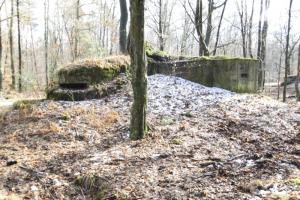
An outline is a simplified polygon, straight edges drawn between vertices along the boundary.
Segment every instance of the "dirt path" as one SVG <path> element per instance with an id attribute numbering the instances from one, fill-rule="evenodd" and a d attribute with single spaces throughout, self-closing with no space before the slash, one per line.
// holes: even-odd
<path id="1" fill-rule="evenodd" d="M 10 110 L 13 108 L 13 105 L 15 101 L 14 100 L 10 100 L 2 99 L 0 97 L 0 115 L 1 115 Z"/>

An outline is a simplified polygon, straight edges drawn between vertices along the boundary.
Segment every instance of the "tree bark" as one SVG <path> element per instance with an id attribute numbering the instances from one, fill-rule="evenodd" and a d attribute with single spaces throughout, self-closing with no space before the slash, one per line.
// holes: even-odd
<path id="1" fill-rule="evenodd" d="M 208 10 L 207 21 L 207 25 L 205 39 L 205 43 L 207 47 L 209 46 L 212 30 L 212 17 L 214 9 L 214 0 L 208 0 Z"/>
<path id="2" fill-rule="evenodd" d="M 217 50 L 218 46 L 220 31 L 222 22 L 226 7 L 227 3 L 227 0 L 225 0 L 222 11 L 219 22 L 217 31 L 216 40 L 214 48 L 213 55 L 216 55 Z"/>
<path id="3" fill-rule="evenodd" d="M 291 24 L 291 16 L 293 0 L 290 0 L 289 4 L 288 19 L 288 27 L 287 31 L 286 40 L 285 57 L 285 76 L 284 81 L 283 98 L 283 102 L 285 102 L 286 101 L 287 83 L 288 70 L 290 67 L 289 49 L 290 36 Z"/>
<path id="4" fill-rule="evenodd" d="M 160 51 L 164 51 L 164 45 L 163 30 L 163 19 L 161 18 L 163 18 L 162 14 L 163 16 L 162 11 L 163 13 L 162 8 L 162 0 L 159 0 L 159 12 L 158 27 L 158 33 L 159 43 L 159 47 Z"/>
<path id="5" fill-rule="evenodd" d="M 2 66 L 2 54 L 3 50 L 2 37 L 2 23 L 0 22 L 0 92 L 3 88 L 3 84 L 2 86 L 3 82 Z M 0 17 L 0 21 L 1 21 L 1 15 Z M 1 12 L 1 7 L 0 10 Z"/>
<path id="6" fill-rule="evenodd" d="M 126 54 L 127 52 L 127 26 L 128 16 L 127 5 L 126 0 L 119 0 L 120 4 L 120 10 L 121 14 L 120 19 L 119 40 L 119 44 L 121 53 Z"/>
<path id="7" fill-rule="evenodd" d="M 299 44 L 298 53 L 298 61 L 297 70 L 297 74 L 295 86 L 296 94 L 296 100 L 299 101 L 300 101 L 300 93 L 298 83 L 299 83 L 300 69 L 300 46 Z"/>
<path id="8" fill-rule="evenodd" d="M 146 121 L 147 94 L 147 82 L 146 67 L 147 65 L 145 57 L 144 42 L 144 8 L 145 0 L 130 0 L 130 14 L 131 18 L 130 23 L 130 44 L 131 70 L 132 80 L 131 80 L 133 91 L 133 104 L 131 110 L 131 129 L 130 138 L 134 140 L 143 138 L 147 130 Z"/>
<path id="9" fill-rule="evenodd" d="M 265 13 L 263 26 L 262 31 L 261 49 L 261 61 L 262 67 L 261 65 L 262 73 L 262 88 L 264 88 L 265 78 L 266 59 L 267 43 L 268 24 L 268 11 L 270 4 L 270 0 L 265 0 Z"/>
<path id="10" fill-rule="evenodd" d="M 11 0 L 11 16 L 9 30 L 9 38 L 10 54 L 10 60 L 11 68 L 11 72 L 12 86 L 11 84 L 12 89 L 15 89 L 15 74 L 14 61 L 14 57 L 13 40 L 13 24 L 14 8 L 14 0 Z"/>
<path id="11" fill-rule="evenodd" d="M 49 0 L 45 0 L 44 3 L 44 46 L 45 50 L 44 54 L 45 64 L 45 74 L 46 84 L 46 88 L 48 88 L 49 81 L 48 70 L 49 72 L 48 67 L 48 37 L 49 27 L 48 29 L 49 17 Z M 37 78 L 38 80 L 38 77 Z"/>
<path id="12" fill-rule="evenodd" d="M 21 94 L 22 90 L 22 58 L 21 45 L 21 41 L 20 24 L 20 0 L 16 0 L 17 12 L 17 21 L 18 37 L 18 73 L 19 71 L 18 78 L 18 90 Z"/>
<path id="13" fill-rule="evenodd" d="M 246 5 L 246 2 L 245 1 L 241 1 L 241 8 L 238 7 L 238 12 L 240 19 L 240 29 L 242 40 L 242 45 L 243 57 L 246 58 L 247 56 L 247 39 L 246 41 L 247 33 L 247 8 L 245 4 L 244 6 L 244 2 Z"/>
<path id="14" fill-rule="evenodd" d="M 207 46 L 205 42 L 205 39 L 203 35 L 203 7 L 202 0 L 197 0 L 195 16 L 195 26 L 197 33 L 197 34 L 199 38 L 199 56 L 209 56 L 209 51 Z"/>
<path id="15" fill-rule="evenodd" d="M 248 49 L 249 55 L 252 59 L 253 58 L 252 47 L 252 32 L 253 24 L 254 8 L 254 4 L 255 0 L 252 1 L 252 6 L 251 13 L 249 21 L 248 39 Z"/>
<path id="16" fill-rule="evenodd" d="M 262 36 L 261 32 L 262 28 L 261 25 L 262 27 L 262 22 L 263 6 L 263 0 L 261 0 L 260 7 L 259 21 L 258 28 L 258 41 L 257 45 L 258 43 L 257 54 L 257 59 L 259 59 L 260 61 L 261 57 L 261 42 Z"/>
<path id="17" fill-rule="evenodd" d="M 80 8 L 80 0 L 77 0 L 76 3 L 76 15 L 75 28 L 74 49 L 74 56 L 73 61 L 77 59 L 79 56 L 79 52 L 78 48 L 79 42 L 79 28 L 80 12 L 79 14 Z"/>

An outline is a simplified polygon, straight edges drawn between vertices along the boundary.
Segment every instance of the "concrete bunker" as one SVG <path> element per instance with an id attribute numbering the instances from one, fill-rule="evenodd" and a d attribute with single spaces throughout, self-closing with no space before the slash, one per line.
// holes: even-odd
<path id="1" fill-rule="evenodd" d="M 57 83 L 47 91 L 47 98 L 55 100 L 78 101 L 92 99 L 97 99 L 102 98 L 110 94 L 117 92 L 122 86 L 126 84 L 127 80 L 125 74 L 126 73 L 130 63 L 129 61 L 129 57 L 125 56 L 114 56 L 101 59 L 88 60 L 84 60 L 73 63 L 66 66 L 62 68 L 57 71 Z"/>
<path id="2" fill-rule="evenodd" d="M 150 75 L 158 73 L 161 74 L 178 76 L 191 81 L 202 84 L 209 87 L 219 87 L 236 92 L 243 93 L 254 93 L 258 91 L 259 87 L 258 79 L 259 71 L 259 61 L 255 59 L 242 58 L 222 57 L 181 57 L 177 58 L 171 57 L 166 57 L 158 59 L 157 58 L 158 53 L 153 56 L 150 54 L 148 57 L 148 74 Z"/>
<path id="3" fill-rule="evenodd" d="M 259 88 L 258 77 L 259 61 L 254 59 L 219 57 L 173 57 L 161 52 L 147 51 L 146 49 L 148 62 L 148 75 L 158 74 L 173 75 L 198 83 L 211 87 L 218 87 L 238 92 L 256 93 Z M 58 80 L 56 85 L 47 91 L 47 99 L 60 100 L 77 101 L 91 99 L 99 99 L 116 92 L 124 86 L 128 81 L 124 73 L 129 73 L 130 58 L 127 56 L 116 56 L 93 60 L 84 60 L 70 64 L 58 70 L 57 74 Z"/>

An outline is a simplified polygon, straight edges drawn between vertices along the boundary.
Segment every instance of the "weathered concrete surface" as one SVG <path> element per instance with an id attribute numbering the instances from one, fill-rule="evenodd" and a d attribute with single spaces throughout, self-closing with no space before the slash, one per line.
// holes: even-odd
<path id="1" fill-rule="evenodd" d="M 52 88 L 48 90 L 47 95 L 47 99 L 55 100 L 72 101 L 80 101 L 92 99 L 99 99 L 115 93 L 121 89 L 127 83 L 127 79 L 124 74 L 120 74 L 120 75 L 116 77 L 112 80 L 105 83 L 99 84 L 88 85 L 87 87 L 83 88 L 72 88 L 57 86 Z"/>
<path id="2" fill-rule="evenodd" d="M 150 75 L 160 73 L 158 74 L 173 75 L 178 76 L 191 81 L 205 85 L 211 87 L 218 87 L 226 89 L 237 92 L 246 92 L 253 93 L 258 90 L 258 71 L 259 61 L 254 59 L 234 58 L 213 57 L 209 58 L 205 57 L 199 57 L 197 58 L 180 58 L 181 60 L 158 61 L 153 59 L 152 58 L 148 59 L 148 74 Z"/>
<path id="3" fill-rule="evenodd" d="M 59 84 L 85 84 L 89 85 L 98 84 L 111 80 L 119 74 L 124 72 L 128 69 L 130 62 L 128 56 L 111 56 L 113 57 L 102 58 L 104 59 L 85 60 L 70 64 L 62 68 L 58 72 L 58 80 Z"/>
<path id="4" fill-rule="evenodd" d="M 108 58 L 90 60 L 86 60 L 70 64 L 62 68 L 57 72 L 58 78 L 58 83 L 47 91 L 47 99 L 57 100 L 74 101 L 78 101 L 92 99 L 97 99 L 105 97 L 109 94 L 114 93 L 120 89 L 127 82 L 125 74 L 128 71 L 130 63 L 130 60 L 128 56 L 113 56 Z"/>

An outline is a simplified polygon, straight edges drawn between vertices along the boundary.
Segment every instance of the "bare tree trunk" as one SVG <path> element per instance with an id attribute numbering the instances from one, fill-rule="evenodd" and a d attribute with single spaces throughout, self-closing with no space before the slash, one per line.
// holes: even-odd
<path id="1" fill-rule="evenodd" d="M 222 11 L 219 22 L 217 32 L 215 45 L 213 53 L 213 55 L 216 55 L 217 50 L 218 46 L 220 31 L 222 22 L 226 7 L 227 3 L 227 0 L 225 0 Z"/>
<path id="2" fill-rule="evenodd" d="M 253 58 L 252 47 L 252 34 L 253 22 L 254 8 L 254 4 L 255 0 L 252 1 L 252 6 L 251 13 L 249 21 L 248 39 L 248 49 L 249 55 L 252 59 Z"/>
<path id="3" fill-rule="evenodd" d="M 79 28 L 80 12 L 79 14 L 80 8 L 80 0 L 77 0 L 76 3 L 76 15 L 75 30 L 75 36 L 74 40 L 75 38 L 74 45 L 74 60 L 76 60 L 79 56 L 79 52 L 78 48 L 79 42 Z"/>
<path id="4" fill-rule="evenodd" d="M 205 39 L 205 43 L 207 47 L 209 46 L 212 30 L 212 16 L 214 9 L 214 0 L 208 0 L 208 10 L 207 21 L 207 25 Z"/>
<path id="5" fill-rule="evenodd" d="M 49 21 L 49 0 L 45 0 L 44 3 L 44 35 L 44 46 L 45 50 L 44 54 L 45 64 L 45 74 L 46 84 L 46 88 L 48 88 L 49 81 L 48 70 L 49 72 L 48 65 L 48 37 L 49 29 L 48 25 Z"/>
<path id="6" fill-rule="evenodd" d="M 240 28 L 242 39 L 242 43 L 243 57 L 246 58 L 247 56 L 247 39 L 246 41 L 247 33 L 247 8 L 246 3 L 245 1 L 241 1 L 241 8 L 238 7 L 238 12 L 240 19 Z"/>
<path id="7" fill-rule="evenodd" d="M 262 22 L 263 6 L 263 0 L 261 0 L 260 7 L 259 23 L 258 28 L 258 42 L 257 46 L 258 44 L 257 53 L 257 59 L 259 59 L 260 61 L 261 57 L 261 47 L 262 33 L 261 35 L 262 29 L 261 31 L 262 27 Z"/>
<path id="8" fill-rule="evenodd" d="M 184 55 L 186 53 L 187 43 L 188 38 L 189 26 L 189 19 L 187 15 L 187 14 L 186 12 L 184 18 L 183 31 L 181 39 L 180 54 L 180 55 Z M 184 3 L 184 8 L 186 5 L 186 0 Z"/>
<path id="9" fill-rule="evenodd" d="M 2 23 L 0 22 L 0 92 L 3 88 L 3 84 L 2 86 L 3 82 L 2 66 L 2 54 L 3 50 L 2 37 Z M 0 16 L 0 20 L 1 22 L 1 14 Z M 1 7 L 0 10 L 1 12 Z"/>
<path id="10" fill-rule="evenodd" d="M 14 61 L 14 57 L 13 40 L 13 31 L 12 33 L 13 29 L 14 7 L 14 0 L 11 0 L 11 16 L 9 30 L 9 38 L 10 54 L 10 58 L 11 70 L 12 88 L 13 89 L 15 89 L 15 74 Z"/>
<path id="11" fill-rule="evenodd" d="M 146 68 L 147 64 L 145 59 L 144 40 L 144 6 L 145 0 L 130 0 L 130 14 L 131 18 L 130 23 L 130 49 L 131 63 L 132 81 L 133 93 L 134 97 L 133 104 L 131 110 L 131 128 L 130 139 L 142 139 L 147 131 L 146 120 L 147 94 L 147 83 Z"/>
<path id="12" fill-rule="evenodd" d="M 281 73 L 282 59 L 282 54 L 283 54 L 281 50 L 280 54 L 280 58 L 278 68 L 278 72 L 277 87 L 277 100 L 279 100 L 280 96 L 280 81 Z"/>
<path id="13" fill-rule="evenodd" d="M 119 0 L 120 4 L 120 10 L 121 14 L 120 19 L 120 26 L 119 33 L 120 31 L 119 41 L 120 49 L 121 53 L 126 54 L 127 52 L 127 26 L 128 16 L 127 5 L 126 0 Z"/>
<path id="14" fill-rule="evenodd" d="M 17 20 L 18 36 L 18 73 L 19 71 L 18 78 L 18 91 L 21 92 L 22 92 L 22 58 L 21 45 L 21 41 L 20 24 L 20 12 L 19 8 L 20 4 L 19 0 L 16 0 L 17 12 Z"/>
<path id="15" fill-rule="evenodd" d="M 299 83 L 300 69 L 300 46 L 299 44 L 298 53 L 298 59 L 297 72 L 297 76 L 295 85 L 296 95 L 296 100 L 299 101 L 300 101 L 300 93 L 298 83 Z"/>
<path id="16" fill-rule="evenodd" d="M 199 39 L 199 56 L 204 56 L 202 55 L 209 56 L 209 51 L 207 46 L 205 42 L 205 39 L 203 35 L 203 20 L 202 22 L 203 14 L 203 7 L 202 0 L 197 0 L 196 10 L 195 17 L 195 25 L 196 29 Z"/>
<path id="17" fill-rule="evenodd" d="M 270 4 L 270 0 L 265 0 L 265 11 L 264 22 L 262 30 L 261 51 L 261 58 L 262 68 L 261 66 L 262 72 L 262 88 L 264 88 L 265 81 L 265 77 L 266 59 L 267 42 L 268 24 L 268 11 Z"/>
<path id="18" fill-rule="evenodd" d="M 288 26 L 286 38 L 286 42 L 285 55 L 285 76 L 284 81 L 283 98 L 283 102 L 287 101 L 286 100 L 287 81 L 288 70 L 290 67 L 289 49 L 290 36 L 291 24 L 291 18 L 292 6 L 293 0 L 290 0 L 289 4 L 288 21 Z"/>
<path id="19" fill-rule="evenodd" d="M 110 42 L 110 49 L 109 54 L 112 55 L 113 53 L 113 39 L 116 28 L 114 25 L 114 23 L 112 23 L 111 27 Z M 115 12 L 116 4 L 115 0 L 113 0 L 113 4 L 112 13 L 111 20 L 114 21 L 115 19 Z"/>
<path id="20" fill-rule="evenodd" d="M 40 87 L 39 78 L 39 76 L 37 64 L 36 55 L 34 43 L 33 36 L 33 29 L 32 24 L 30 24 L 30 28 L 31 40 L 32 51 L 33 63 L 36 76 L 36 79 L 38 87 Z"/>

